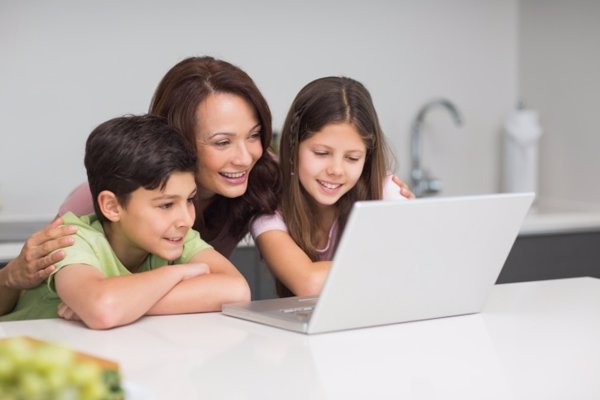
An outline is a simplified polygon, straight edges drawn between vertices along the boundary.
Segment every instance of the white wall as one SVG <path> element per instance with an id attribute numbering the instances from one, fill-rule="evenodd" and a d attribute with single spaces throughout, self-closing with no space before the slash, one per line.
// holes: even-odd
<path id="1" fill-rule="evenodd" d="M 519 60 L 519 90 L 528 106 L 539 111 L 544 132 L 540 144 L 540 196 L 551 204 L 559 206 L 576 205 L 583 208 L 600 208 L 600 186 L 597 181 L 600 174 L 600 131 L 598 120 L 600 109 L 600 49 L 600 2 L 591 0 L 568 0 L 556 1 L 534 0 L 521 0 L 519 30 L 520 41 Z"/>
<path id="2" fill-rule="evenodd" d="M 505 1 L 452 0 L 399 1 L 371 0 L 285 2 L 273 0 L 204 2 L 176 0 L 160 1 L 3 0 L 0 4 L 0 201 L 3 205 L 0 216 L 52 215 L 66 194 L 85 177 L 82 160 L 85 138 L 97 124 L 116 115 L 145 112 L 156 84 L 170 67 L 186 56 L 208 54 L 225 59 L 242 67 L 253 77 L 272 107 L 275 129 L 279 129 L 292 98 L 305 83 L 320 76 L 344 74 L 360 80 L 371 90 L 383 126 L 397 154 L 399 175 L 408 178 L 408 135 L 412 118 L 423 103 L 435 97 L 446 96 L 461 109 L 467 124 L 459 130 L 443 111 L 432 111 L 425 124 L 424 163 L 447 186 L 444 195 L 491 192 L 499 190 L 499 135 L 503 119 L 517 99 L 517 0 Z"/>

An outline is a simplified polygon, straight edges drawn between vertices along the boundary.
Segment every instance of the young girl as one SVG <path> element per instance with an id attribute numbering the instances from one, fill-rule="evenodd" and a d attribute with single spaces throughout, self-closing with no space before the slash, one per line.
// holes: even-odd
<path id="1" fill-rule="evenodd" d="M 413 197 L 398 179 L 389 174 L 389 154 L 369 92 L 360 82 L 344 77 L 326 77 L 311 82 L 298 93 L 285 120 L 280 145 L 280 162 L 283 186 L 280 209 L 274 214 L 257 217 L 252 223 L 251 232 L 262 256 L 276 279 L 278 294 L 283 297 L 293 295 L 314 295 L 319 294 L 328 273 L 336 246 L 347 221 L 353 203 L 360 200 L 403 199 L 402 192 L 408 197 Z"/>

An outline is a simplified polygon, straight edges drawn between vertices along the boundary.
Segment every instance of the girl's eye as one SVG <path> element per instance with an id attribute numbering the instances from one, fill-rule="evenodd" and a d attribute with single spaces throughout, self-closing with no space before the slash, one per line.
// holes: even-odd
<path id="1" fill-rule="evenodd" d="M 328 153 L 324 151 L 314 151 L 314 154 L 318 156 L 326 156 Z"/>
<path id="2" fill-rule="evenodd" d="M 346 158 L 348 158 L 351 162 L 356 162 L 360 160 L 360 157 L 356 157 L 350 156 Z"/>
<path id="3" fill-rule="evenodd" d="M 194 200 L 195 196 L 188 198 L 187 201 L 189 204 L 193 204 L 194 202 Z"/>
<path id="4" fill-rule="evenodd" d="M 169 202 L 170 203 L 164 203 L 159 205 L 158 207 L 161 209 L 168 209 L 172 207 L 173 203 Z"/>

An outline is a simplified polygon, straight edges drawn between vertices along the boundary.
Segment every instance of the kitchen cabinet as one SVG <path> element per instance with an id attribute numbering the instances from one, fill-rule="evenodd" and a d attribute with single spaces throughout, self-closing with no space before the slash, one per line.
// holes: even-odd
<path id="1" fill-rule="evenodd" d="M 504 283 L 589 276 L 600 278 L 600 230 L 587 232 L 572 232 L 530 235 L 522 235 L 518 237 L 511 250 L 499 277 L 497 283 Z"/>

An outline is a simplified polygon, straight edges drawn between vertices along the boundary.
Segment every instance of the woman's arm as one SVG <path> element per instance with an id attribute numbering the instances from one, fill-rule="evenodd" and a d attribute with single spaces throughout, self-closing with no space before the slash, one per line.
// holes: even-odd
<path id="1" fill-rule="evenodd" d="M 319 295 L 329 271 L 331 265 L 331 261 L 321 261 L 313 262 L 299 246 L 295 242 L 288 233 L 280 230 L 271 230 L 263 233 L 258 236 L 255 241 L 260 252 L 267 265 L 276 278 L 280 280 L 286 287 L 296 295 L 301 296 L 312 296 Z"/>
<path id="2" fill-rule="evenodd" d="M 151 307 L 147 314 L 155 314 L 153 315 L 184 313 L 220 311 L 223 304 L 237 302 L 250 301 L 250 289 L 245 279 L 230 261 L 214 249 L 209 248 L 201 251 L 192 257 L 190 263 L 202 263 L 208 265 L 210 273 L 185 280 L 179 283 L 155 304 Z"/>
<path id="3" fill-rule="evenodd" d="M 63 267 L 54 277 L 56 290 L 63 303 L 80 319 L 89 327 L 93 329 L 107 329 L 133 322 L 143 315 L 175 286 L 182 281 L 207 273 L 207 266 L 202 264 L 193 264 L 166 266 L 149 271 L 130 275 L 106 278 L 101 272 L 92 266 L 81 264 L 74 264 Z"/>
<path id="4" fill-rule="evenodd" d="M 63 224 L 62 218 L 57 218 L 47 226 L 36 232 L 27 240 L 19 255 L 0 270 L 0 315 L 10 312 L 14 307 L 18 299 L 21 290 L 35 287 L 42 283 L 55 269 L 55 263 L 63 259 L 66 255 L 61 249 L 72 245 L 74 241 L 73 234 L 77 231 L 77 227 Z"/>

